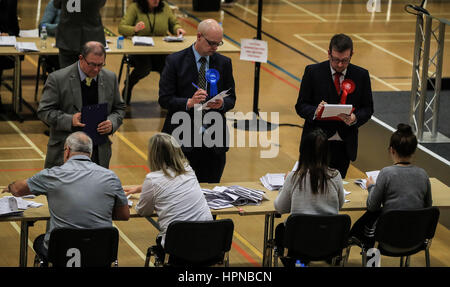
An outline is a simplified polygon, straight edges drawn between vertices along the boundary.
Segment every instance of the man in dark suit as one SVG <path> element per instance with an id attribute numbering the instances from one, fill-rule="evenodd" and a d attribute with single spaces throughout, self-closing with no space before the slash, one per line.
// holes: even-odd
<path id="1" fill-rule="evenodd" d="M 329 147 L 331 152 L 330 167 L 335 168 L 340 171 L 342 178 L 345 178 L 350 162 L 356 160 L 358 140 L 358 128 L 368 121 L 373 113 L 373 103 L 369 73 L 364 69 L 350 63 L 353 52 L 353 44 L 351 38 L 343 34 L 338 34 L 333 36 L 330 42 L 328 54 L 329 60 L 324 62 L 307 66 L 303 76 L 298 99 L 295 107 L 298 115 L 305 119 L 302 137 L 316 128 L 321 128 L 327 135 L 329 139 Z M 348 94 L 345 103 L 352 105 L 355 110 L 350 115 L 340 114 L 337 120 L 318 120 L 318 112 L 322 109 L 324 104 L 341 104 L 342 84 L 344 80 L 353 81 L 355 87 L 354 91 Z"/>
<path id="2" fill-rule="evenodd" d="M 199 182 L 219 183 L 226 163 L 226 153 L 228 149 L 228 132 L 226 124 L 225 113 L 234 107 L 236 98 L 231 59 L 215 52 L 222 43 L 223 33 L 222 27 L 214 20 L 208 19 L 203 21 L 198 25 L 197 40 L 191 47 L 168 56 L 159 82 L 159 104 L 168 111 L 162 131 L 172 135 L 182 144 L 182 149 L 195 172 Z M 211 91 L 211 84 L 204 79 L 208 69 L 214 69 L 218 71 L 220 76 L 217 82 L 217 91 L 229 90 L 229 96 L 208 104 L 208 110 L 200 113 L 200 117 L 213 118 L 210 124 L 199 122 L 194 119 L 198 114 L 197 105 L 206 101 Z M 198 85 L 199 90 L 192 84 Z"/>
<path id="3" fill-rule="evenodd" d="M 106 42 L 101 17 L 100 10 L 105 4 L 106 0 L 54 0 L 54 7 L 61 10 L 60 21 L 57 28 L 56 35 L 56 45 L 59 49 L 59 59 L 60 67 L 63 68 L 68 66 L 76 62 L 80 53 L 81 48 L 83 44 L 89 41 L 96 41 L 105 45 Z"/>

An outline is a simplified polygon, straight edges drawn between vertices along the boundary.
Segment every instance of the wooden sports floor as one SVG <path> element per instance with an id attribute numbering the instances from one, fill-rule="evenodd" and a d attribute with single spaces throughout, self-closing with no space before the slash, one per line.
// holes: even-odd
<path id="1" fill-rule="evenodd" d="M 347 33 L 354 39 L 355 52 L 351 62 L 369 69 L 373 91 L 401 91 L 410 90 L 416 17 L 404 12 L 403 7 L 410 2 L 417 5 L 419 1 L 381 1 L 381 13 L 369 13 L 366 8 L 366 0 L 341 1 L 335 0 L 322 1 L 302 0 L 265 0 L 262 19 L 263 35 L 269 46 L 269 62 L 261 66 L 259 110 L 270 115 L 264 118 L 271 121 L 270 112 L 279 112 L 279 122 L 302 126 L 303 122 L 294 109 L 305 65 L 326 60 L 329 40 L 334 33 Z M 157 102 L 159 74 L 152 73 L 134 87 L 131 106 L 127 108 L 126 119 L 116 134 L 112 136 L 113 148 L 111 167 L 118 175 L 124 185 L 141 184 L 147 172 L 146 161 L 147 140 L 155 133 L 161 130 L 164 117 Z M 29 177 L 43 168 L 48 138 L 44 133 L 46 126 L 24 107 L 23 115 L 26 121 L 20 123 L 14 115 L 4 112 L 0 115 L 0 188 L 14 180 Z M 227 153 L 227 164 L 222 178 L 223 182 L 257 181 L 267 173 L 277 173 L 290 171 L 298 157 L 298 150 L 301 128 L 293 126 L 280 126 L 277 133 L 269 134 L 267 141 L 279 147 L 278 155 L 274 158 L 260 158 L 260 152 L 268 149 L 260 144 L 256 147 L 234 147 Z M 232 7 L 225 7 L 219 12 L 193 12 L 191 1 L 170 1 L 179 8 L 177 14 L 182 25 L 189 35 L 194 35 L 199 21 L 208 18 L 214 18 L 223 23 L 225 39 L 238 45 L 242 38 L 252 38 L 256 37 L 257 1 L 238 0 Z M 261 266 L 264 216 L 230 216 L 236 225 L 230 257 L 230 266 Z M 115 223 L 120 231 L 119 266 L 143 266 L 147 248 L 154 243 L 157 232 L 144 218 Z M 239 53 L 227 54 L 233 61 L 237 100 L 234 112 L 248 113 L 252 111 L 253 95 L 254 63 L 239 60 Z M 18 266 L 20 222 L 1 222 L 0 227 L 0 266 Z M 450 231 L 439 223 L 431 249 L 431 266 L 450 266 Z M 33 29 L 44 11 L 48 0 L 19 1 L 20 29 Z M 34 106 L 34 91 L 37 56 L 26 56 L 23 62 L 23 98 Z M 117 35 L 117 28 L 121 15 L 121 0 L 109 0 L 102 11 L 104 25 Z M 450 3 L 446 1 L 429 1 L 427 8 L 434 16 L 445 18 L 450 18 Z M 39 222 L 30 228 L 28 266 L 32 266 L 34 253 L 31 247 L 34 239 L 45 231 L 45 223 Z M 108 56 L 106 68 L 118 73 L 122 56 Z M 353 247 L 348 266 L 360 266 L 361 258 L 358 248 Z M 425 266 L 424 252 L 411 257 L 411 266 Z M 450 49 L 444 51 L 444 76 L 449 76 Z M 399 266 L 398 259 L 381 257 L 381 266 Z M 0 91 L 3 104 L 11 103 L 11 93 L 2 87 Z M 363 172 L 351 166 L 347 178 L 358 178 L 364 176 Z M 363 212 L 348 212 L 354 222 Z M 450 32 L 447 26 L 446 45 L 450 43 Z M 4 71 L 5 78 L 11 75 L 11 71 Z M 312 266 L 329 266 L 319 262 Z M 276 224 L 284 220 L 284 215 Z"/>

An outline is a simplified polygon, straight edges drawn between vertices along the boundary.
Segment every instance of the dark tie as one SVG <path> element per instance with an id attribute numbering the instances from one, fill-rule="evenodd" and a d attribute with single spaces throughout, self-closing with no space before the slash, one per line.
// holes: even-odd
<path id="1" fill-rule="evenodd" d="M 337 72 L 335 72 L 334 75 L 334 84 L 338 95 L 340 95 L 341 90 L 340 85 L 340 78 L 342 74 L 343 73 Z"/>
<path id="2" fill-rule="evenodd" d="M 201 57 L 199 61 L 200 61 L 201 65 L 199 70 L 198 79 L 198 87 L 204 90 L 206 90 L 206 79 L 205 75 L 206 69 L 206 62 L 207 62 L 205 57 Z"/>

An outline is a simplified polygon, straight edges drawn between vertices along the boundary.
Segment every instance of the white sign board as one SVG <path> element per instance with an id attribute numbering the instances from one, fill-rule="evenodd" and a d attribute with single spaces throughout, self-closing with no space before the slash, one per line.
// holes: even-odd
<path id="1" fill-rule="evenodd" d="M 240 58 L 241 60 L 267 63 L 268 52 L 268 48 L 267 43 L 266 41 L 251 39 L 241 39 L 241 49 Z"/>

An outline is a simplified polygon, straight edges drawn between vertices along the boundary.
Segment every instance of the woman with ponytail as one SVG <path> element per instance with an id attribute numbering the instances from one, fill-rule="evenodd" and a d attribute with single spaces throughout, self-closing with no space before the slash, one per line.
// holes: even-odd
<path id="1" fill-rule="evenodd" d="M 351 235 L 357 239 L 368 248 L 372 247 L 374 243 L 374 232 L 376 222 L 381 213 L 391 210 L 408 209 L 416 209 L 430 207 L 432 204 L 431 187 L 428 175 L 425 170 L 412 164 L 411 161 L 417 146 L 417 139 L 409 125 L 405 124 L 399 124 L 391 137 L 388 150 L 393 162 L 393 165 L 383 168 L 380 172 L 375 182 L 370 176 L 366 184 L 369 193 L 367 201 L 367 211 L 354 225 L 351 231 Z"/>

